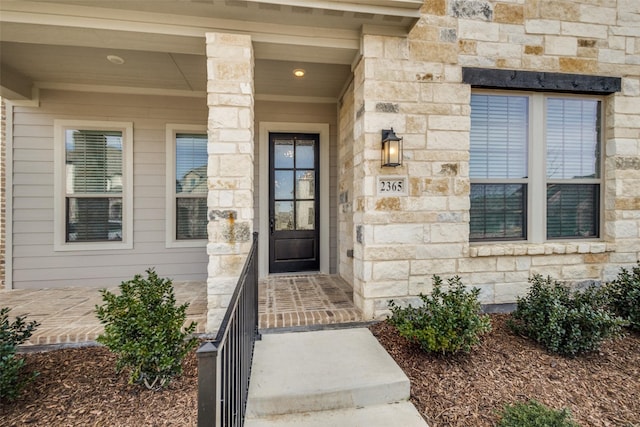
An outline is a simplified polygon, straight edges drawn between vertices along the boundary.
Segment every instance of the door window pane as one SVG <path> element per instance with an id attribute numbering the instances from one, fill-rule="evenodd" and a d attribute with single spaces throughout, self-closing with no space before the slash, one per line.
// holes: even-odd
<path id="1" fill-rule="evenodd" d="M 301 171 L 299 169 L 296 173 L 296 198 L 301 199 L 313 199 L 315 196 L 315 173 L 313 170 Z"/>
<path id="2" fill-rule="evenodd" d="M 294 154 L 294 147 L 292 139 L 279 139 L 274 141 L 274 168 L 293 168 L 294 164 L 293 160 Z"/>
<path id="3" fill-rule="evenodd" d="M 600 102 L 595 100 L 575 99 L 563 99 L 549 98 L 547 102 L 546 124 L 547 164 L 547 177 L 551 179 L 573 179 L 600 178 Z"/>
<path id="4" fill-rule="evenodd" d="M 523 178 L 527 177 L 528 111 L 528 98 L 523 96 L 509 96 L 481 95 L 473 94 L 471 100 L 470 166 L 470 178 L 499 178 L 504 179 Z"/>
<path id="5" fill-rule="evenodd" d="M 598 231 L 599 185 L 586 184 L 582 185 L 566 184 L 548 184 L 547 189 L 547 237 L 551 239 L 556 238 L 583 237 L 597 237 Z"/>
<path id="6" fill-rule="evenodd" d="M 285 170 L 274 171 L 275 177 L 274 186 L 275 194 L 275 198 L 280 200 L 285 199 L 293 199 L 293 190 L 294 186 L 293 177 L 293 171 Z"/>
<path id="7" fill-rule="evenodd" d="M 274 227 L 276 231 L 294 230 L 293 202 L 284 202 L 280 201 L 274 203 L 275 218 L 274 219 L 275 222 Z"/>
<path id="8" fill-rule="evenodd" d="M 315 230 L 315 205 L 314 201 L 297 201 L 296 204 L 296 230 Z"/>
<path id="9" fill-rule="evenodd" d="M 315 141 L 311 140 L 296 140 L 296 168 L 307 168 L 309 169 L 314 168 L 315 162 L 314 156 L 315 154 Z"/>
<path id="10" fill-rule="evenodd" d="M 497 239 L 524 239 L 526 232 L 525 211 L 526 191 L 526 185 L 522 184 L 471 184 L 470 230 L 470 240 Z"/>

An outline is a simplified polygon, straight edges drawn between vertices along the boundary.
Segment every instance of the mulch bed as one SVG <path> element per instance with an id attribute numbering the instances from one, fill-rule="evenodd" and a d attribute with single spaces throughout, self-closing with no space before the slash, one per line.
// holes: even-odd
<path id="1" fill-rule="evenodd" d="M 505 323 L 507 315 L 492 315 L 493 331 L 485 336 L 483 342 L 467 356 L 442 357 L 423 354 L 416 346 L 399 337 L 393 328 L 384 322 L 371 327 L 372 331 L 410 378 L 412 401 L 423 415 L 431 427 L 456 426 L 493 426 L 498 419 L 497 412 L 507 403 L 535 399 L 553 408 L 570 407 L 576 421 L 585 426 L 640 426 L 640 334 L 631 334 L 623 339 L 606 343 L 599 353 L 573 359 L 550 355 L 533 343 L 510 332 Z M 197 422 L 197 362 L 193 352 L 184 361 L 184 373 L 160 393 L 127 384 L 126 377 L 115 375 L 115 357 L 104 346 L 25 354 L 27 368 L 41 373 L 16 403 L 0 405 L 0 426 L 195 426 Z"/>
<path id="2" fill-rule="evenodd" d="M 26 354 L 26 369 L 40 372 L 34 382 L 27 387 L 20 400 L 12 404 L 0 405 L 0 426 L 9 426 L 193 426 L 197 425 L 197 362 L 194 351 L 183 361 L 183 375 L 173 380 L 164 390 L 157 392 L 148 390 L 143 386 L 129 385 L 125 374 L 115 375 L 115 356 L 104 347 L 88 347 Z"/>
<path id="3" fill-rule="evenodd" d="M 446 357 L 423 354 L 417 346 L 399 337 L 392 326 L 385 322 L 374 325 L 370 329 L 411 380 L 411 400 L 431 427 L 456 426 L 493 426 L 499 420 L 498 413 L 507 404 L 534 399 L 554 409 L 569 408 L 575 421 L 584 426 L 640 426 L 640 335 L 632 333 L 621 339 L 605 343 L 599 352 L 572 359 L 548 354 L 536 344 L 511 332 L 506 324 L 508 315 L 492 315 L 493 329 L 469 355 Z"/>

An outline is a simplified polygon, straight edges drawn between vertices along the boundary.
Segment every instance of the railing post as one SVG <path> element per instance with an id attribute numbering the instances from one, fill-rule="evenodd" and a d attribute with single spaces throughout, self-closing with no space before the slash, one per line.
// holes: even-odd
<path id="1" fill-rule="evenodd" d="M 218 350 L 212 342 L 207 342 L 198 349 L 196 353 L 198 360 L 198 427 L 216 427 L 218 389 L 217 385 L 218 367 L 218 359 L 217 361 Z"/>
<path id="2" fill-rule="evenodd" d="M 259 282 L 258 277 L 258 244 L 258 232 L 253 232 L 253 239 L 255 252 L 253 252 L 251 285 L 253 288 L 253 300 L 255 320 L 255 340 L 261 340 L 261 335 L 259 332 L 259 291 L 258 286 Z"/>
<path id="3" fill-rule="evenodd" d="M 203 344 L 196 353 L 198 360 L 198 427 L 243 427 L 253 354 L 254 341 L 260 337 L 258 330 L 258 302 L 257 233 L 254 233 L 254 240 L 245 265 L 214 341 Z"/>

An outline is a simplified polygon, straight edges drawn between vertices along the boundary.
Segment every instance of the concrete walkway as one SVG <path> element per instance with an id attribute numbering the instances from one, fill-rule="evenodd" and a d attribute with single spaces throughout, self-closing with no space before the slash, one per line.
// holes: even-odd
<path id="1" fill-rule="evenodd" d="M 303 427 L 370 427 L 383 426 L 423 427 L 428 426 L 408 399 L 410 395 L 410 381 L 367 328 L 356 328 L 295 333 L 263 335 L 262 341 L 256 342 L 245 426 L 254 427 L 298 426 Z"/>

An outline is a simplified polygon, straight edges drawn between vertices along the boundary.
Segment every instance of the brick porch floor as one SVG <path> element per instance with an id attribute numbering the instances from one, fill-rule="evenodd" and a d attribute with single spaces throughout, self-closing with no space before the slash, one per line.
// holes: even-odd
<path id="1" fill-rule="evenodd" d="M 26 321 L 36 320 L 41 323 L 26 345 L 40 345 L 63 344 L 93 342 L 103 330 L 95 314 L 95 305 L 104 303 L 97 288 L 60 288 L 55 289 L 22 290 L 0 291 L 0 307 L 10 307 L 9 318 L 11 322 L 17 315 L 27 315 Z M 186 302 L 190 303 L 187 313 L 186 323 L 193 321 L 198 322 L 197 333 L 203 333 L 206 322 L 206 285 L 201 282 L 174 283 L 174 291 L 178 305 Z M 113 292 L 117 287 L 109 288 Z"/>
<path id="2" fill-rule="evenodd" d="M 360 312 L 354 307 L 351 297 L 352 293 L 349 285 L 337 276 L 321 275 L 306 275 L 304 276 L 277 276 L 261 281 L 259 286 L 259 300 L 260 328 L 290 327 L 322 324 L 355 322 L 361 320 Z M 12 321 L 17 315 L 27 315 L 27 321 L 38 320 L 41 324 L 26 345 L 55 345 L 92 342 L 104 330 L 95 316 L 95 306 L 103 303 L 97 288 L 62 288 L 55 289 L 0 291 L 0 307 L 10 307 L 9 317 Z M 197 332 L 203 334 L 206 323 L 206 285 L 202 282 L 175 282 L 174 289 L 178 305 L 188 301 L 187 323 L 194 321 L 198 323 Z"/>
<path id="3" fill-rule="evenodd" d="M 294 276 L 272 276 L 260 282 L 259 295 L 260 328 L 274 328 L 357 322 L 363 320 L 360 311 L 354 306 L 351 286 L 338 276 L 332 275 L 296 275 Z"/>

